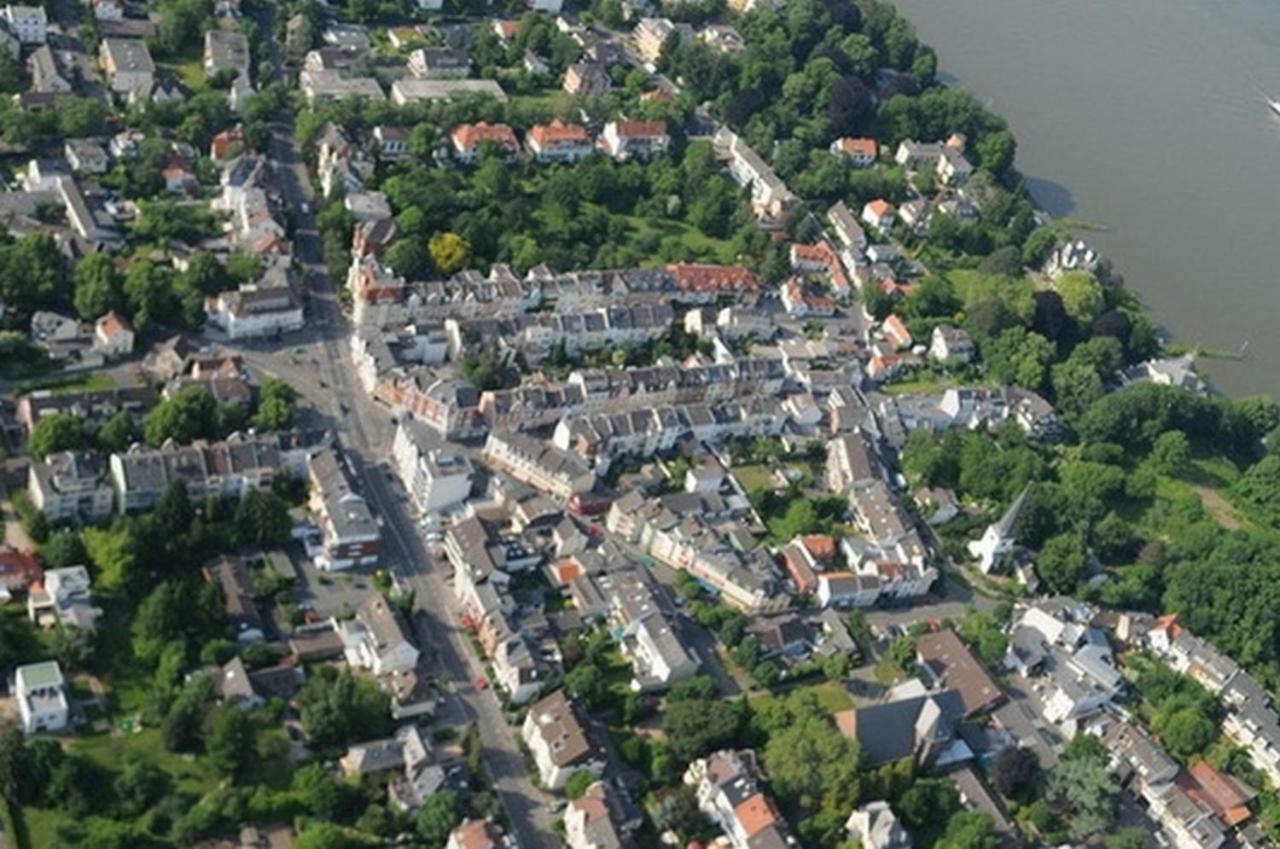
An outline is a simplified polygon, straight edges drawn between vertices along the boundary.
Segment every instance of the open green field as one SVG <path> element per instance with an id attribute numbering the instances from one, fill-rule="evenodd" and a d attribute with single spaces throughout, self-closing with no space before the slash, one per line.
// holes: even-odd
<path id="1" fill-rule="evenodd" d="M 787 690 L 780 694 L 766 693 L 751 695 L 747 698 L 754 709 L 760 710 L 777 701 L 785 698 L 793 692 L 802 691 L 812 693 L 824 711 L 833 714 L 853 708 L 856 704 L 842 681 L 824 681 Z"/>

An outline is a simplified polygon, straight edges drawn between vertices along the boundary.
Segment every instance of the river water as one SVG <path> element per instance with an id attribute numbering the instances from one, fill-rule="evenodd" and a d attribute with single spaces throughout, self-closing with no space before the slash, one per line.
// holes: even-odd
<path id="1" fill-rule="evenodd" d="M 943 78 L 970 91 L 1009 121 L 1019 141 L 1017 163 L 1038 203 L 1051 213 L 1105 226 L 1107 231 L 1082 234 L 1106 254 L 1155 315 L 1183 343 L 1237 350 L 1248 343 L 1244 362 L 1202 361 L 1216 385 L 1230 394 L 1268 392 L 1280 399 L 1280 201 L 1280 119 L 1266 109 L 1264 91 L 1280 98 L 1280 0 L 895 0 L 900 10 L 917 25 L 921 38 L 938 51 Z"/>

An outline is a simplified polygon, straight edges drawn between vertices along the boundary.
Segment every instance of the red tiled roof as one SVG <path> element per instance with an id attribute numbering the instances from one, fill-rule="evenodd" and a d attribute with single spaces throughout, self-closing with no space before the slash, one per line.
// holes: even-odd
<path id="1" fill-rule="evenodd" d="M 0 585 L 11 589 L 19 589 L 42 583 L 44 572 L 32 552 L 12 548 L 4 545 L 0 550 Z"/>
<path id="2" fill-rule="evenodd" d="M 666 122 L 661 120 L 645 121 L 624 120 L 616 122 L 616 133 L 619 138 L 648 138 L 662 136 L 666 134 L 667 127 Z"/>
<path id="3" fill-rule="evenodd" d="M 490 124 L 482 122 L 475 124 L 466 124 L 458 126 L 453 130 L 452 137 L 455 146 L 461 150 L 471 150 L 481 143 L 487 141 L 495 142 L 510 150 L 514 150 L 518 146 L 514 132 L 510 127 L 504 124 Z"/>
<path id="4" fill-rule="evenodd" d="M 869 202 L 866 206 L 875 216 L 882 217 L 892 215 L 894 208 L 892 204 L 885 200 L 881 199 L 877 199 Z"/>
<path id="5" fill-rule="evenodd" d="M 836 544 L 834 538 L 825 534 L 808 534 L 801 537 L 801 542 L 815 559 L 828 562 L 834 560 L 836 552 Z"/>
<path id="6" fill-rule="evenodd" d="M 778 818 L 771 803 L 763 793 L 756 793 L 737 805 L 735 809 L 735 815 L 743 831 L 749 838 L 776 823 Z"/>
<path id="7" fill-rule="evenodd" d="M 127 322 L 113 311 L 111 311 L 101 317 L 96 321 L 97 330 L 105 336 L 110 337 L 120 332 L 130 329 Z"/>
<path id="8" fill-rule="evenodd" d="M 746 290 L 753 293 L 759 290 L 759 281 L 752 272 L 741 266 L 723 266 L 680 263 L 668 265 L 667 269 L 675 278 L 680 290 L 702 292 Z"/>
<path id="9" fill-rule="evenodd" d="M 585 127 L 575 124 L 566 124 L 557 119 L 550 124 L 542 125 L 536 125 L 530 129 L 528 134 L 530 141 L 543 148 L 559 144 L 570 144 L 589 143 L 590 137 Z"/>
<path id="10" fill-rule="evenodd" d="M 1188 795 L 1210 808 L 1227 826 L 1235 826 L 1252 816 L 1247 804 L 1257 794 L 1230 776 L 1220 772 L 1203 760 L 1191 766 L 1190 771 L 1179 776 L 1176 781 Z"/>
<path id="11" fill-rule="evenodd" d="M 874 157 L 878 155 L 878 145 L 874 138 L 856 138 L 846 137 L 838 140 L 838 147 L 846 155 L 858 155 Z"/>

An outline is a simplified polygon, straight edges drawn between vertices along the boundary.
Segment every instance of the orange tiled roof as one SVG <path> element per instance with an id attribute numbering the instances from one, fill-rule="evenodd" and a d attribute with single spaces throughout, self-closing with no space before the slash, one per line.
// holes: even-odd
<path id="1" fill-rule="evenodd" d="M 743 831 L 749 838 L 777 822 L 777 815 L 768 799 L 761 793 L 756 793 L 737 805 L 735 809 L 735 815 Z"/>
<path id="2" fill-rule="evenodd" d="M 471 150 L 481 143 L 487 141 L 495 142 L 509 149 L 517 148 L 517 141 L 513 130 L 506 124 L 490 124 L 483 122 L 474 124 L 464 124 L 457 127 L 453 130 L 452 137 L 455 144 L 461 150 Z"/>

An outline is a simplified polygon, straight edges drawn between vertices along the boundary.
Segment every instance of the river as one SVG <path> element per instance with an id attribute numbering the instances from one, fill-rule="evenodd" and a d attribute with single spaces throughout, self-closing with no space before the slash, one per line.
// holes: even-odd
<path id="1" fill-rule="evenodd" d="M 1266 109 L 1263 91 L 1280 97 L 1280 4 L 1273 0 L 895 0 L 900 10 L 917 25 L 922 40 L 938 50 L 943 79 L 970 91 L 1009 122 L 1019 141 L 1017 163 L 1038 203 L 1053 214 L 1105 226 L 1105 232 L 1081 234 L 1105 253 L 1155 315 L 1181 343 L 1236 350 L 1248 343 L 1245 361 L 1201 361 L 1216 385 L 1229 394 L 1264 392 L 1280 397 L 1280 234 L 1280 120 Z"/>

